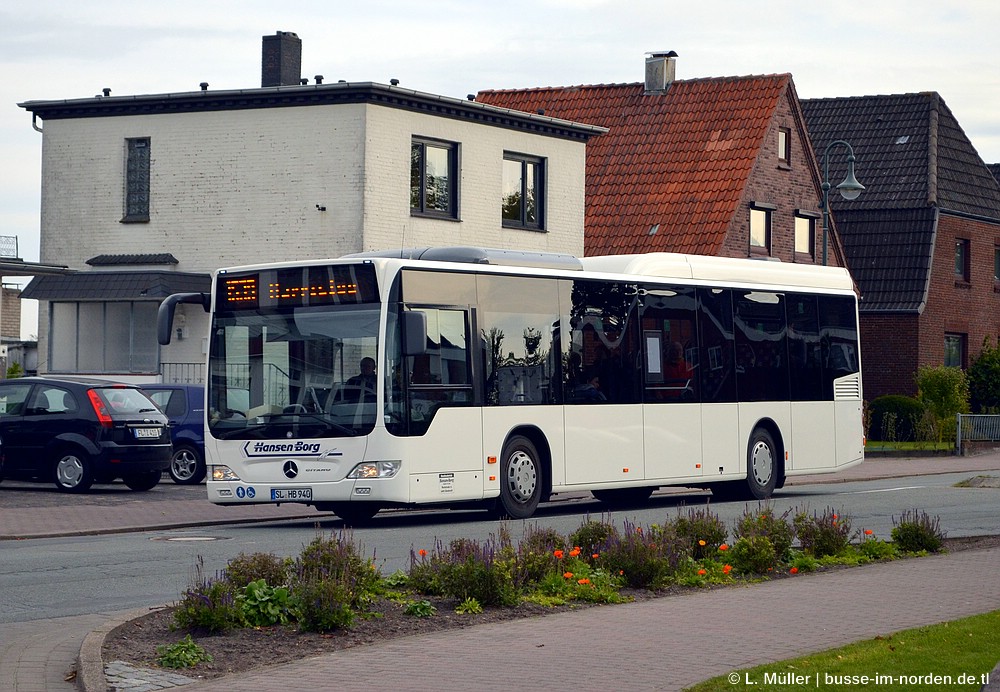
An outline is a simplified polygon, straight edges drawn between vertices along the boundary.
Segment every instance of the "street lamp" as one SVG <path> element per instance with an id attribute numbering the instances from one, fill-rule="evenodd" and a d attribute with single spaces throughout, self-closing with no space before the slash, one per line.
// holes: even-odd
<path id="1" fill-rule="evenodd" d="M 829 180 L 829 157 L 831 149 L 840 145 L 846 147 L 848 154 L 847 160 L 848 164 L 847 174 L 843 182 L 836 186 L 842 197 L 847 200 L 855 200 L 865 188 L 856 178 L 854 170 L 855 157 L 851 145 L 843 140 L 836 140 L 827 145 L 824 154 L 823 178 L 821 187 L 822 191 L 823 241 L 822 264 L 827 266 L 828 254 L 829 218 L 830 214 L 829 195 L 831 187 Z"/>

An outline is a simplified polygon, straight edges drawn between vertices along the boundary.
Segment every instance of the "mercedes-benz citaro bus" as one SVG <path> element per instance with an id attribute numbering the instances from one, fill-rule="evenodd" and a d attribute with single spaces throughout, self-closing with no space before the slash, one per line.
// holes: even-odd
<path id="1" fill-rule="evenodd" d="M 567 255 L 465 247 L 438 247 L 355 254 L 336 259 L 277 263 L 222 269 L 214 273 L 212 294 L 173 294 L 160 306 L 159 337 L 168 344 L 176 303 L 201 303 L 210 313 L 206 403 L 207 494 L 217 504 L 305 503 L 354 523 L 372 518 L 380 509 L 418 506 L 481 507 L 510 518 L 527 518 L 554 493 L 586 491 L 612 505 L 641 503 L 662 485 L 707 488 L 724 499 L 767 499 L 790 476 L 838 471 L 863 461 L 862 387 L 856 293 L 845 268 L 664 253 L 578 258 Z"/>

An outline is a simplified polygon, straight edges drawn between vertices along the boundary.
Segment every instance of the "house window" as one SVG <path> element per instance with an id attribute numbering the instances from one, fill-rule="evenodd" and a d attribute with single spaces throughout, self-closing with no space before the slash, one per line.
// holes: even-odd
<path id="1" fill-rule="evenodd" d="M 969 282 L 970 278 L 970 251 L 969 249 L 970 243 L 969 239 L 956 239 L 955 252 L 955 268 L 954 266 L 956 280 L 965 282 Z"/>
<path id="2" fill-rule="evenodd" d="M 544 164 L 542 159 L 505 153 L 503 163 L 503 194 L 501 202 L 502 222 L 505 227 L 524 228 L 541 230 L 543 226 L 543 213 L 544 191 L 543 184 Z"/>
<path id="3" fill-rule="evenodd" d="M 125 199 L 123 223 L 149 222 L 150 192 L 150 138 L 126 138 L 126 155 L 125 188 L 124 195 Z"/>
<path id="4" fill-rule="evenodd" d="M 769 252 L 771 241 L 771 209 L 757 205 L 751 207 L 750 212 L 750 228 L 749 243 L 751 253 Z"/>
<path id="5" fill-rule="evenodd" d="M 411 184 L 410 201 L 412 214 L 433 216 L 458 219 L 458 144 L 450 142 L 413 138 L 411 145 Z"/>
<path id="6" fill-rule="evenodd" d="M 1000 283 L 1000 247 L 994 247 L 994 281 Z"/>
<path id="7" fill-rule="evenodd" d="M 778 131 L 778 155 L 779 163 L 790 164 L 790 150 L 791 132 L 789 128 L 781 127 Z"/>
<path id="8" fill-rule="evenodd" d="M 113 374 L 158 372 L 159 355 L 156 330 L 157 303 L 152 301 L 136 302 L 50 302 L 50 371 L 68 373 L 96 373 Z"/>
<path id="9" fill-rule="evenodd" d="M 966 360 L 966 344 L 967 338 L 965 334 L 946 333 L 944 337 L 944 366 L 964 368 Z"/>
<path id="10" fill-rule="evenodd" d="M 794 249 L 796 254 L 807 255 L 811 258 L 814 257 L 815 247 L 815 233 L 816 217 L 801 215 L 798 212 L 794 218 Z"/>

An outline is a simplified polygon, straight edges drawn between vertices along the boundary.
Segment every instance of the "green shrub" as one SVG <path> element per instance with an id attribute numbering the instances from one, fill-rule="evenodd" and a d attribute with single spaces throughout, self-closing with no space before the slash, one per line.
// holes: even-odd
<path id="1" fill-rule="evenodd" d="M 804 511 L 797 513 L 793 521 L 796 533 L 803 551 L 817 558 L 821 558 L 825 556 L 834 556 L 846 549 L 851 540 L 851 521 L 849 517 L 839 515 L 831 508 L 827 508 L 821 515 L 814 512 L 811 516 Z"/>
<path id="2" fill-rule="evenodd" d="M 1000 410 L 1000 340 L 996 346 L 991 346 L 991 340 L 988 335 L 984 340 L 981 352 L 969 366 L 967 373 L 971 411 L 978 413 L 994 413 Z"/>
<path id="3" fill-rule="evenodd" d="M 612 523 L 601 521 L 597 521 L 587 518 L 579 528 L 570 535 L 570 543 L 575 547 L 579 547 L 585 556 L 589 556 L 595 553 L 599 553 L 608 540 L 619 533 Z"/>
<path id="4" fill-rule="evenodd" d="M 941 549 L 945 535 L 940 529 L 939 517 L 932 518 L 924 512 L 906 510 L 901 516 L 898 522 L 894 519 L 894 527 L 891 534 L 893 540 L 900 550 L 912 553 L 924 551 L 929 552 L 937 552 Z"/>
<path id="5" fill-rule="evenodd" d="M 522 587 L 530 588 L 542 580 L 546 574 L 550 573 L 557 568 L 558 560 L 555 556 L 556 551 L 566 551 L 566 539 L 560 534 L 552 529 L 540 529 L 536 526 L 528 526 L 516 552 L 514 582 Z"/>
<path id="6" fill-rule="evenodd" d="M 794 527 L 788 519 L 791 509 L 778 516 L 775 512 L 771 503 L 762 503 L 756 510 L 746 509 L 742 517 L 738 520 L 734 530 L 734 538 L 763 536 L 768 538 L 774 550 L 777 560 L 783 562 L 788 560 L 795 535 Z"/>
<path id="7" fill-rule="evenodd" d="M 189 633 L 183 640 L 171 645 L 161 645 L 156 648 L 158 665 L 168 668 L 176 669 L 193 667 L 202 662 L 211 662 L 213 658 L 205 649 L 193 641 Z"/>
<path id="8" fill-rule="evenodd" d="M 286 586 L 270 587 L 263 578 L 246 585 L 244 592 L 240 600 L 243 616 L 247 624 L 253 627 L 262 627 L 288 623 L 290 618 L 291 603 L 289 590 Z"/>
<path id="9" fill-rule="evenodd" d="M 295 564 L 298 582 L 330 582 L 344 585 L 350 596 L 349 605 L 354 608 L 365 608 L 379 588 L 381 576 L 375 566 L 373 558 L 362 558 L 352 539 L 352 533 L 346 529 L 327 537 L 319 535 L 303 549 Z"/>
<path id="10" fill-rule="evenodd" d="M 603 547 L 601 558 L 602 562 L 611 575 L 620 575 L 627 585 L 636 588 L 655 588 L 661 586 L 675 573 L 682 561 L 687 560 L 687 550 L 677 540 L 672 526 L 652 531 L 646 530 L 626 520 L 621 533 L 609 538 Z"/>
<path id="11" fill-rule="evenodd" d="M 238 599 L 238 590 L 229 581 L 205 579 L 188 590 L 174 611 L 174 621 L 180 629 L 204 631 L 210 633 L 217 633 L 244 626 L 243 612 Z"/>
<path id="12" fill-rule="evenodd" d="M 933 366 L 921 366 L 916 375 L 916 381 L 918 388 L 918 398 L 923 404 L 926 410 L 932 413 L 936 422 L 937 442 L 953 437 L 955 430 L 954 420 L 957 413 L 969 412 L 969 385 L 964 371 L 957 367 Z"/>
<path id="13" fill-rule="evenodd" d="M 742 574 L 765 574 L 773 569 L 777 563 L 777 554 L 771 539 L 764 535 L 744 535 L 737 539 L 730 549 L 732 566 L 735 571 Z"/>
<path id="14" fill-rule="evenodd" d="M 483 605 L 514 606 L 520 601 L 520 593 L 514 582 L 512 558 L 504 559 L 505 542 L 492 535 L 483 545 L 472 539 L 455 539 L 448 548 L 432 560 L 438 574 L 437 578 L 444 594 L 462 600 L 473 598 Z"/>
<path id="15" fill-rule="evenodd" d="M 923 416 L 924 410 L 923 404 L 915 398 L 899 395 L 886 395 L 873 400 L 869 408 L 870 414 L 870 420 L 867 438 L 881 441 L 892 442 L 915 441 L 917 425 Z"/>
<path id="16" fill-rule="evenodd" d="M 238 588 L 242 589 L 252 582 L 263 580 L 270 586 L 279 586 L 288 584 L 289 574 L 289 561 L 267 553 L 255 553 L 251 554 L 241 553 L 228 562 L 225 572 L 225 578 Z"/>
<path id="17" fill-rule="evenodd" d="M 352 605 L 355 595 L 347 583 L 330 580 L 304 580 L 294 585 L 292 592 L 299 614 L 299 628 L 305 631 L 326 632 L 348 628 L 352 625 L 356 615 Z"/>
<path id="18" fill-rule="evenodd" d="M 686 514 L 678 514 L 673 523 L 677 538 L 687 546 L 692 557 L 696 560 L 709 556 L 713 556 L 717 553 L 719 546 L 727 540 L 728 532 L 724 523 L 718 516 L 706 508 L 688 509 Z"/>
<path id="19" fill-rule="evenodd" d="M 420 618 L 433 616 L 437 609 L 427 600 L 421 600 L 419 601 L 413 600 L 406 603 L 404 609 L 404 614 Z"/>

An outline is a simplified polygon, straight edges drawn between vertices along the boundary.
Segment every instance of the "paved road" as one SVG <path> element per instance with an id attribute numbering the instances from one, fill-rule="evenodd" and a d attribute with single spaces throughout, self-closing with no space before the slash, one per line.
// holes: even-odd
<path id="1" fill-rule="evenodd" d="M 741 589 L 717 590 L 640 603 L 411 638 L 316 658 L 246 676 L 184 686 L 186 690 L 369 689 L 509 689 L 512 684 L 530 689 L 675 689 L 735 668 L 787 657 L 901 629 L 1000 608 L 1000 549 L 897 562 L 825 574 L 800 576 Z M 165 502 L 157 490 L 140 502 L 110 490 L 84 503 L 38 505 L 20 495 L 8 504 L 9 492 L 2 490 L 4 501 L 0 511 L 0 538 L 69 535 L 316 516 L 314 509 L 291 507 L 216 508 L 201 497 Z M 74 689 L 63 677 L 75 668 L 75 653 L 80 651 L 80 688 L 88 690 L 107 689 L 99 656 L 101 633 L 126 614 L 102 613 L 6 626 L 0 637 L 0 690 L 32 691 Z M 1000 453 L 970 457 L 940 457 L 917 459 L 873 459 L 835 476 L 802 477 L 789 483 L 833 481 L 957 472 L 1000 474 Z"/>

